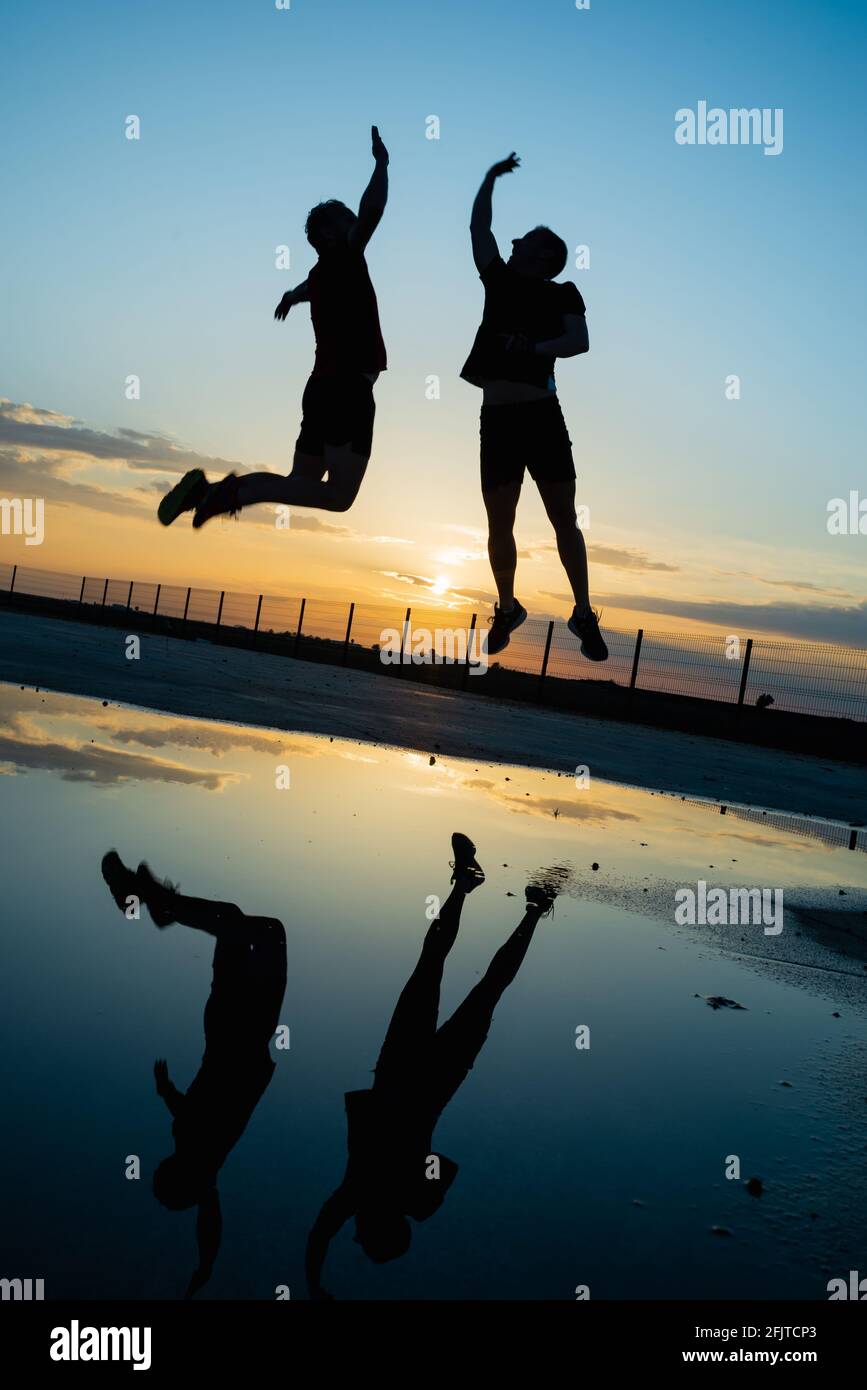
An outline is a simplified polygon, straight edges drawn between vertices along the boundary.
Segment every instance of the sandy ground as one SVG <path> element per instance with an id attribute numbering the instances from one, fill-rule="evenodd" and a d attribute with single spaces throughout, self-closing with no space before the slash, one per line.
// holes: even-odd
<path id="1" fill-rule="evenodd" d="M 867 780 L 864 769 L 774 750 L 535 708 L 527 705 L 432 690 L 412 682 L 214 645 L 147 635 L 141 637 L 141 659 L 127 660 L 124 631 L 22 614 L 0 613 L 0 680 L 190 716 L 381 743 L 429 753 L 573 772 L 578 765 L 587 765 L 591 776 L 636 786 L 860 824 L 867 809 Z"/>

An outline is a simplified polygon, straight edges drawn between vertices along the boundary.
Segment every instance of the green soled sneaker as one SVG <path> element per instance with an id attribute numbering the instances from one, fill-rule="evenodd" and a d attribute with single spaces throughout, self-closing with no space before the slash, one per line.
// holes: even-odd
<path id="1" fill-rule="evenodd" d="M 209 486 L 204 473 L 201 469 L 195 469 L 187 472 L 161 501 L 158 508 L 158 520 L 165 526 L 169 526 L 185 511 L 194 511 L 203 499 Z"/>

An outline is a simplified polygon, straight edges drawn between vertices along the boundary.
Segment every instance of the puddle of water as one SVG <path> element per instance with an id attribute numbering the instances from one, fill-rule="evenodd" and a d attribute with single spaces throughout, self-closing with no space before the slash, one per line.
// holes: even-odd
<path id="1" fill-rule="evenodd" d="M 863 1266 L 867 1119 L 864 925 L 867 921 L 867 857 L 802 833 L 654 794 L 530 770 L 446 760 L 343 742 L 155 715 L 0 686 L 3 1047 L 14 1063 L 7 1086 L 8 1141 L 3 1150 L 4 1265 L 45 1279 L 49 1297 L 180 1298 L 197 1266 L 195 1207 L 174 1211 L 153 1196 L 153 1170 L 173 1152 L 172 1115 L 155 1090 L 154 1059 L 163 1058 L 182 1093 L 199 1076 L 176 1130 L 182 1170 L 163 1169 L 161 1196 L 179 1198 L 192 1183 L 201 1202 L 205 1247 L 216 1244 L 212 1185 L 200 1176 L 216 1167 L 223 1239 L 198 1298 L 273 1298 L 279 1285 L 305 1297 L 304 1247 L 324 1202 L 343 1180 L 348 1147 L 344 1094 L 368 1089 L 390 1017 L 416 963 L 431 915 L 450 892 L 451 831 L 469 833 L 488 877 L 464 902 L 459 934 L 444 964 L 439 1019 L 446 1020 L 488 969 L 522 918 L 524 886 L 555 871 L 562 890 L 552 917 L 540 921 L 510 984 L 495 979 L 492 1022 L 477 1008 L 434 1067 L 417 1030 L 430 994 L 418 999 L 396 1053 L 403 1108 L 354 1099 L 351 1183 L 315 1229 L 322 1256 L 327 1221 L 366 1203 L 366 1245 L 393 1253 L 411 1231 L 406 1253 L 377 1264 L 353 1238 L 352 1219 L 332 1234 L 322 1279 L 337 1298 L 571 1298 L 580 1283 L 596 1298 L 825 1298 L 827 1280 Z M 703 880 L 710 886 L 782 888 L 786 909 L 783 930 L 675 924 L 675 891 Z M 125 920 L 99 870 L 110 848 L 208 903 L 184 906 L 186 925 Z M 215 929 L 225 944 L 204 1070 L 204 1008 L 213 977 Z M 419 1153 L 444 1155 L 439 1176 L 408 1184 L 401 1176 Z M 376 1184 L 383 1171 L 414 1218 L 402 1224 Z M 285 928 L 287 984 L 282 998 L 277 923 Z M 275 1021 L 287 1046 L 264 1051 Z M 740 1157 L 741 1181 L 725 1178 L 730 1155 Z M 708 995 L 736 1001 L 743 1009 L 708 1007 Z M 764 1182 L 760 1198 L 743 1186 L 754 1175 Z M 576 1048 L 576 1030 L 587 1026 L 590 1048 Z"/>

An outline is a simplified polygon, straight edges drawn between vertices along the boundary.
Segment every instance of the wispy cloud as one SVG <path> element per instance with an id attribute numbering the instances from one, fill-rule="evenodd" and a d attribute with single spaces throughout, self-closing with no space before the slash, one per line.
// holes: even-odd
<path id="1" fill-rule="evenodd" d="M 607 566 L 623 570 L 674 573 L 679 572 L 680 566 L 656 560 L 642 552 L 630 548 L 591 544 L 588 548 L 589 561 L 597 565 Z"/>
<path id="2" fill-rule="evenodd" d="M 141 516 L 145 514 L 148 506 L 147 501 L 134 490 L 124 492 L 107 489 L 63 475 L 70 461 L 61 455 L 48 456 L 34 455 L 0 446 L 0 486 L 5 494 L 19 496 L 38 496 L 48 503 L 82 507 L 95 511 L 117 515 Z"/>
<path id="3" fill-rule="evenodd" d="M 131 468 L 182 474 L 194 466 L 224 474 L 239 467 L 238 463 L 184 448 L 166 435 L 119 428 L 113 432 L 94 430 L 57 413 L 25 403 L 20 405 L 0 397 L 0 445 L 16 446 L 48 453 L 55 451 L 69 455 L 122 463 Z"/>
<path id="4" fill-rule="evenodd" d="M 644 552 L 630 547 L 619 547 L 602 544 L 588 544 L 588 557 L 591 563 L 627 571 L 675 573 L 680 572 L 681 566 L 655 559 Z M 557 547 L 555 543 L 544 543 L 532 545 L 527 553 L 531 558 L 550 553 L 556 553 Z"/>
<path id="5" fill-rule="evenodd" d="M 153 498 L 167 490 L 168 480 L 164 477 L 146 478 L 144 473 L 177 474 L 197 467 L 214 477 L 242 468 L 237 462 L 187 449 L 165 434 L 120 428 L 112 432 L 93 430 L 63 414 L 45 408 L 0 398 L 0 488 L 10 495 L 37 495 L 49 502 L 119 515 L 146 517 L 154 512 Z M 386 545 L 414 545 L 410 539 L 387 535 L 370 536 L 344 524 L 326 520 L 311 512 L 292 509 L 289 529 L 339 540 Z M 101 486 L 80 477 L 81 472 L 96 463 L 115 466 L 118 488 Z M 261 507 L 244 516 L 245 524 L 274 529 L 274 508 Z"/>
<path id="6" fill-rule="evenodd" d="M 867 648 L 867 599 L 846 606 L 790 603 L 744 603 L 731 600 L 694 600 L 636 594 L 611 594 L 593 595 L 596 602 L 623 609 L 681 617 L 726 627 L 729 632 L 749 635 L 756 632 L 784 635 L 800 639 Z M 550 594 L 548 596 L 563 599 L 564 594 Z"/>

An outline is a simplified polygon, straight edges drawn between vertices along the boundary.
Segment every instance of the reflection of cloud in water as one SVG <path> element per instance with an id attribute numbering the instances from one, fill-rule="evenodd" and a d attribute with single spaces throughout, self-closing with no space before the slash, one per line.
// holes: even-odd
<path id="1" fill-rule="evenodd" d="M 175 783 L 200 786 L 208 790 L 221 791 L 227 784 L 239 780 L 232 775 L 205 772 L 171 761 L 123 751 L 93 743 L 79 745 L 48 740 L 23 739 L 0 733 L 0 762 L 9 765 L 16 773 L 34 770 L 55 772 L 67 781 L 92 783 L 101 786 L 110 786 L 129 781 Z"/>
<path id="2" fill-rule="evenodd" d="M 236 751 L 311 758 L 328 754 L 351 761 L 375 763 L 379 760 L 336 748 L 325 738 L 300 739 L 280 731 L 258 730 L 191 719 L 170 723 L 160 714 L 151 719 L 127 707 L 99 708 L 94 701 L 3 686 L 0 690 L 0 736 L 5 735 L 3 759 L 13 767 L 4 771 L 35 769 L 57 771 L 65 780 L 88 781 L 101 786 L 126 780 L 152 780 L 184 782 L 217 791 L 248 776 L 244 773 L 212 775 L 175 761 L 146 757 L 132 752 L 126 753 L 69 737 L 57 738 L 57 727 L 86 720 L 88 730 L 101 730 L 113 743 L 152 749 L 190 749 L 219 759 Z"/>
<path id="3" fill-rule="evenodd" d="M 307 746 L 278 734 L 261 734 L 242 728 L 225 728 L 192 721 L 164 726 L 156 725 L 115 728 L 106 720 L 100 719 L 95 722 L 108 729 L 112 738 L 116 742 L 151 748 L 178 747 L 195 748 L 218 758 L 229 752 L 242 749 L 271 754 L 276 751 L 297 753 L 302 756 L 308 753 Z"/>
<path id="4" fill-rule="evenodd" d="M 129 782 L 153 782 L 191 785 L 218 792 L 241 779 L 236 775 L 202 771 L 179 762 L 119 749 L 90 739 L 52 736 L 45 728 L 87 717 L 89 728 L 104 728 L 107 734 L 117 736 L 112 723 L 127 716 L 127 711 L 105 712 L 94 718 L 92 701 L 64 700 L 64 708 L 57 708 L 55 697 L 37 692 L 6 689 L 0 702 L 0 770 L 5 775 L 15 775 L 32 771 L 56 772 L 64 781 L 89 783 L 102 788 Z"/>
<path id="5" fill-rule="evenodd" d="M 553 795 L 524 792 L 505 784 L 512 779 L 505 775 L 502 781 L 465 773 L 461 768 L 448 764 L 438 763 L 429 770 L 440 783 L 429 786 L 413 784 L 404 789 L 415 794 L 435 794 L 445 791 L 483 792 L 500 805 L 513 812 L 552 819 L 599 824 L 610 821 L 637 822 L 641 818 L 633 812 L 618 809 L 598 800 L 593 800 L 589 791 L 579 793 L 573 800 Z M 414 766 L 424 764 L 427 768 L 428 758 L 412 753 L 404 759 Z M 527 775 L 533 779 L 539 775 L 531 772 Z"/>
<path id="6" fill-rule="evenodd" d="M 28 771 L 54 771 L 64 780 L 110 786 L 129 781 L 180 783 L 218 792 L 249 777 L 248 770 L 214 773 L 185 764 L 182 760 L 136 753 L 130 745 L 149 750 L 185 750 L 220 759 L 233 754 L 253 753 L 279 758 L 331 758 L 376 765 L 379 759 L 343 746 L 325 737 L 299 737 L 277 730 L 260 730 L 193 719 L 168 721 L 161 715 L 150 716 L 124 706 L 101 707 L 96 701 L 35 690 L 0 686 L 0 765 L 0 775 L 14 775 Z M 112 744 L 92 742 L 89 733 L 103 734 Z"/>
<path id="7" fill-rule="evenodd" d="M 301 739 L 279 731 L 257 731 L 240 726 L 224 726 L 193 720 L 167 725 L 161 723 L 141 724 L 131 727 L 126 719 L 122 728 L 116 728 L 114 719 L 98 718 L 90 721 L 106 728 L 115 742 L 136 744 L 151 748 L 167 747 L 192 748 L 219 758 L 228 752 L 247 751 L 310 758 L 329 756 L 352 762 L 375 764 L 380 760 L 336 746 L 322 736 L 313 736 Z"/>

